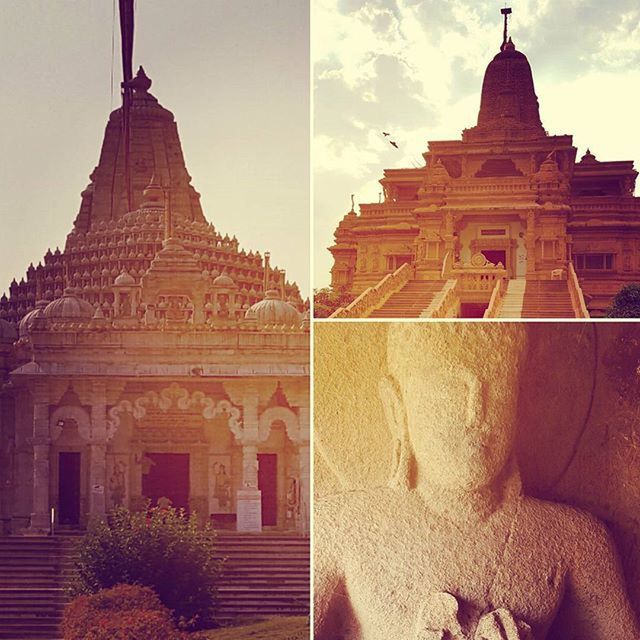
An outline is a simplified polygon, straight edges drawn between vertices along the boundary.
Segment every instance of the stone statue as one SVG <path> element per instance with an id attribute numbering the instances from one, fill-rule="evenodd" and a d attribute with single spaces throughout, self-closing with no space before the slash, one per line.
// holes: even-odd
<path id="1" fill-rule="evenodd" d="M 380 381 L 380 396 L 396 443 L 393 458 L 394 473 L 388 487 L 342 493 L 318 500 L 315 509 L 315 640 L 599 640 L 640 638 L 640 631 L 629 604 L 614 547 L 604 526 L 592 516 L 570 507 L 524 496 L 514 452 L 518 375 L 526 348 L 526 329 L 518 324 L 445 324 L 436 331 L 421 323 L 390 324 L 388 336 L 388 376 Z"/>

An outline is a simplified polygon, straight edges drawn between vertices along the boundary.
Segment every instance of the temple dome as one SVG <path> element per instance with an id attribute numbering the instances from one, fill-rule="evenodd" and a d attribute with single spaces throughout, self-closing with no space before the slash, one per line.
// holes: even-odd
<path id="1" fill-rule="evenodd" d="M 274 290 L 268 290 L 265 295 L 265 299 L 253 305 L 246 311 L 245 318 L 254 320 L 261 325 L 274 325 L 297 326 L 301 324 L 302 320 L 301 314 L 296 310 L 294 306 L 280 298 L 278 292 Z"/>
<path id="2" fill-rule="evenodd" d="M 35 319 L 41 316 L 50 302 L 46 300 L 41 300 L 36 303 L 36 307 L 24 316 L 19 323 L 18 328 L 19 335 L 21 338 L 26 336 L 29 332 Z"/>
<path id="3" fill-rule="evenodd" d="M 76 295 L 72 288 L 67 288 L 64 292 L 63 296 L 49 303 L 43 311 L 41 316 L 51 320 L 56 320 L 80 322 L 91 320 L 94 314 L 94 309 L 92 305 Z"/>
<path id="4" fill-rule="evenodd" d="M 477 126 L 465 132 L 465 137 L 472 139 L 477 138 L 488 139 L 492 131 L 502 138 L 507 131 L 511 136 L 533 138 L 547 135 L 540 120 L 538 97 L 536 96 L 531 68 L 525 55 L 516 49 L 511 38 L 489 64 L 485 72 L 482 89 L 480 109 L 478 115 Z"/>
<path id="5" fill-rule="evenodd" d="M 135 285 L 135 280 L 125 269 L 114 279 L 114 284 L 120 286 L 131 286 Z"/>
<path id="6" fill-rule="evenodd" d="M 217 276 L 213 281 L 213 286 L 220 287 L 231 288 L 235 286 L 233 279 L 226 274 L 222 274 Z"/>

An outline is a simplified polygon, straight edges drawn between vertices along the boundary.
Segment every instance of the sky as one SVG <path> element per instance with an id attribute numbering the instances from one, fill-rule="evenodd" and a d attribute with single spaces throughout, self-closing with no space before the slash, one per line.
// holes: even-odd
<path id="1" fill-rule="evenodd" d="M 502 43 L 502 2 L 470 0 L 315 0 L 312 16 L 312 53 L 314 72 L 313 178 L 314 190 L 314 288 L 329 285 L 332 256 L 326 249 L 333 243 L 333 231 L 350 206 L 350 194 L 354 193 L 356 203 L 377 202 L 383 169 L 422 165 L 428 140 L 460 139 L 462 130 L 476 124 L 483 73 Z M 510 32 L 517 49 L 525 53 L 532 68 L 543 126 L 553 135 L 573 134 L 579 160 L 588 146 L 599 160 L 635 160 L 640 167 L 640 6 L 636 0 L 511 0 Z M 400 147 L 396 151 L 379 132 L 390 131 Z"/>
<path id="2" fill-rule="evenodd" d="M 151 92 L 176 118 L 188 170 L 201 197 L 204 214 L 222 234 L 236 235 L 244 249 L 272 253 L 271 265 L 286 269 L 288 279 L 298 282 L 304 298 L 309 292 L 309 8 L 306 2 L 289 0 L 136 0 L 136 26 L 133 61 L 135 70 L 141 63 L 153 81 Z M 0 0 L 0 75 L 3 85 L 0 118 L 0 295 L 14 278 L 23 277 L 30 262 L 37 264 L 49 247 L 63 246 L 79 208 L 80 196 L 97 161 L 109 112 L 120 105 L 121 66 L 118 17 L 116 12 L 115 53 L 112 67 L 113 0 Z"/>

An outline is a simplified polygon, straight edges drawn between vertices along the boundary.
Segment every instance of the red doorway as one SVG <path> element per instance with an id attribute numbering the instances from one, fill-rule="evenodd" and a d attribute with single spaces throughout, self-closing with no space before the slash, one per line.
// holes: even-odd
<path id="1" fill-rule="evenodd" d="M 81 454 L 78 452 L 60 452 L 58 460 L 59 465 L 58 472 L 59 489 L 58 494 L 58 503 L 59 507 L 58 522 L 61 525 L 79 525 L 80 519 L 80 487 L 81 465 Z"/>
<path id="2" fill-rule="evenodd" d="M 161 453 L 147 453 L 143 455 L 142 466 L 142 494 L 150 500 L 152 507 L 158 506 L 158 500 L 163 497 L 169 498 L 173 507 L 188 510 L 189 506 L 189 454 Z"/>
<path id="3" fill-rule="evenodd" d="M 488 307 L 488 303 L 461 303 L 460 310 L 460 318 L 484 318 L 484 313 Z"/>
<path id="4" fill-rule="evenodd" d="M 258 487 L 261 491 L 262 509 L 262 526 L 277 526 L 277 454 L 258 454 Z"/>
<path id="5" fill-rule="evenodd" d="M 485 257 L 488 261 L 495 265 L 501 263 L 505 268 L 507 267 L 506 258 L 506 250 L 486 250 L 484 249 L 480 251 Z"/>

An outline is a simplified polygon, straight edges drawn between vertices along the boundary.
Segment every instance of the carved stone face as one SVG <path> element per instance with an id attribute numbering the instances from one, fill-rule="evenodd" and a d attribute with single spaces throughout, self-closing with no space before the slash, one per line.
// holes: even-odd
<path id="1" fill-rule="evenodd" d="M 422 328 L 415 326 L 400 331 L 401 342 L 390 338 L 389 349 L 395 343 L 396 353 L 388 355 L 392 372 L 398 383 L 411 445 L 417 462 L 418 482 L 442 488 L 471 491 L 490 486 L 505 468 L 511 454 L 515 436 L 519 361 L 525 340 L 506 340 L 502 343 L 487 338 L 487 332 L 449 329 L 443 331 L 438 327 Z"/>

